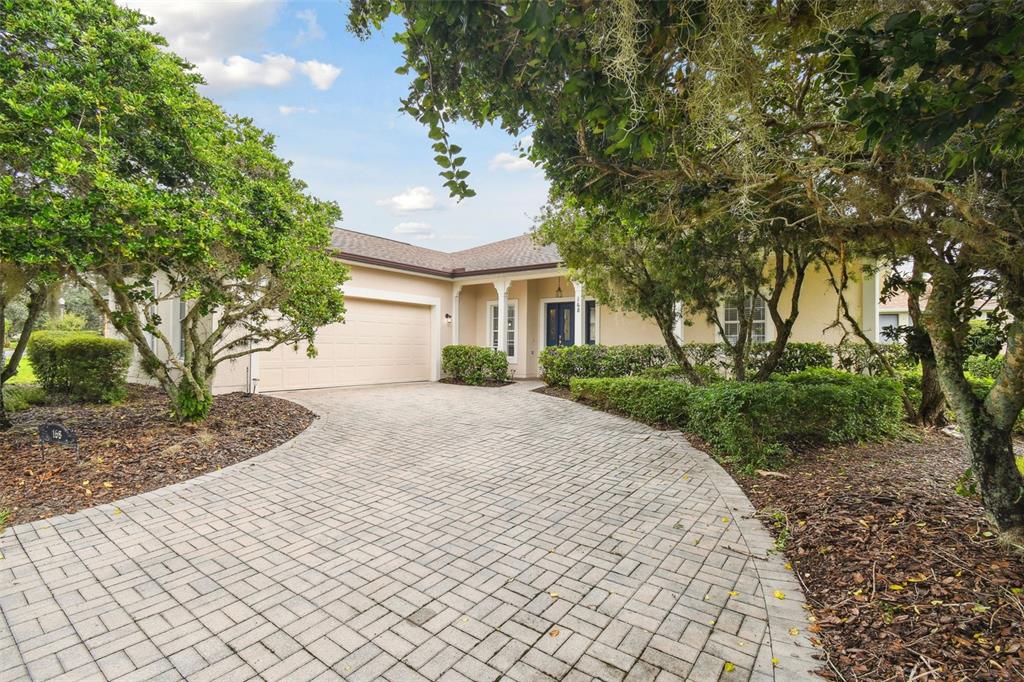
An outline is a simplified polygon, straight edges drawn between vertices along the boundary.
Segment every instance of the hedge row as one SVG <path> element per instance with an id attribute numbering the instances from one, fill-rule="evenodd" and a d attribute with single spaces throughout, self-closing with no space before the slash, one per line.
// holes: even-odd
<path id="1" fill-rule="evenodd" d="M 47 394 L 92 402 L 111 402 L 119 400 L 125 396 L 127 374 L 132 358 L 133 349 L 128 341 L 103 337 L 94 332 L 38 331 L 32 334 L 29 341 L 27 352 L 40 385 Z"/>
<path id="2" fill-rule="evenodd" d="M 550 385 L 568 386 L 572 378 L 618 377 L 639 375 L 652 376 L 682 376 L 678 366 L 674 365 L 666 347 L 658 345 L 626 345 L 618 346 L 584 345 L 583 346 L 549 347 L 540 355 L 540 366 L 543 379 Z M 882 369 L 878 361 L 863 344 L 848 343 L 837 345 L 791 342 L 786 347 L 774 371 L 785 374 L 802 371 L 812 367 L 834 367 L 856 373 L 879 374 Z M 689 361 L 709 380 L 731 374 L 731 358 L 725 345 L 720 343 L 689 343 L 683 345 L 683 350 Z M 751 346 L 747 368 L 748 374 L 757 372 L 768 358 L 772 348 L 771 343 L 756 343 Z M 899 367 L 911 367 L 914 363 L 901 344 L 889 344 L 880 346 L 892 364 Z"/>
<path id="3" fill-rule="evenodd" d="M 502 352 L 493 349 L 469 345 L 450 345 L 442 348 L 442 370 L 448 378 L 455 382 L 476 385 L 507 382 L 510 378 L 507 356 Z"/>
<path id="4" fill-rule="evenodd" d="M 722 381 L 708 386 L 698 387 L 676 381 L 638 377 L 578 379 L 571 380 L 572 397 L 650 424 L 665 425 L 695 433 L 718 453 L 750 470 L 779 467 L 793 447 L 834 444 L 883 439 L 897 434 L 902 430 L 903 413 L 900 384 L 886 378 L 857 375 L 831 369 L 817 368 L 774 378 L 766 382 Z"/>
<path id="5" fill-rule="evenodd" d="M 595 345 L 586 345 L 558 347 L 554 346 L 546 348 L 540 355 L 539 362 L 543 379 L 550 385 L 567 387 L 572 378 L 613 377 L 636 375 L 653 368 L 664 367 L 672 361 L 666 346 L 647 344 L 645 345 L 619 345 L 615 346 Z"/>

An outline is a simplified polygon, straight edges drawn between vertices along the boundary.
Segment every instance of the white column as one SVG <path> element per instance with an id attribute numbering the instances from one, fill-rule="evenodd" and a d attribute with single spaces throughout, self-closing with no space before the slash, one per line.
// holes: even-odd
<path id="1" fill-rule="evenodd" d="M 866 337 L 875 342 L 880 341 L 878 330 L 879 324 L 878 312 L 880 291 L 880 273 L 876 270 L 872 272 L 862 272 L 862 314 L 861 327 Z"/>
<path id="2" fill-rule="evenodd" d="M 460 297 L 462 286 L 461 284 L 453 284 L 452 307 L 452 322 L 451 343 L 457 346 L 460 342 Z"/>
<path id="3" fill-rule="evenodd" d="M 507 295 L 511 280 L 505 279 L 503 280 L 495 280 L 493 283 L 497 291 L 498 298 L 497 302 L 498 312 L 498 349 L 507 354 L 508 347 L 507 343 L 508 319 L 508 300 Z"/>
<path id="4" fill-rule="evenodd" d="M 582 282 L 573 281 L 572 284 L 574 288 L 575 295 L 574 310 L 574 345 L 585 345 L 586 339 L 584 326 L 585 318 L 585 297 L 584 286 Z"/>
<path id="5" fill-rule="evenodd" d="M 685 318 L 684 306 L 682 301 L 677 301 L 675 305 L 675 314 L 674 335 L 677 342 L 681 344 L 684 343 L 684 332 L 685 326 L 684 322 Z"/>

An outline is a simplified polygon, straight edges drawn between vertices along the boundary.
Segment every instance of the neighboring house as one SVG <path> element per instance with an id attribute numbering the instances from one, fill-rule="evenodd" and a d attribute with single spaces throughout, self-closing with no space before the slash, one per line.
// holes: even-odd
<path id="1" fill-rule="evenodd" d="M 891 338 L 885 334 L 886 330 L 904 326 L 908 326 L 912 324 L 909 311 L 908 294 L 903 291 L 899 291 L 886 300 L 880 301 L 878 307 L 878 327 L 881 340 L 886 341 Z M 989 313 L 998 307 L 996 301 L 990 301 L 985 303 L 978 308 L 978 318 L 986 318 Z M 927 306 L 927 293 L 921 302 L 922 309 Z"/>
<path id="2" fill-rule="evenodd" d="M 537 246 L 528 234 L 461 251 L 448 253 L 358 232 L 336 228 L 333 240 L 339 258 L 351 268 L 351 279 L 344 285 L 347 312 L 345 322 L 321 328 L 316 336 L 317 358 L 307 358 L 305 348 L 282 347 L 222 365 L 215 379 L 215 392 L 246 390 L 270 391 L 440 379 L 440 350 L 449 343 L 488 346 L 506 351 L 515 377 L 536 377 L 539 373 L 538 357 L 546 346 L 595 343 L 608 344 L 664 343 L 656 324 L 633 313 L 617 311 L 599 304 L 580 286 L 571 282 L 554 246 Z M 842 331 L 830 326 L 836 318 L 836 297 L 823 270 L 808 271 L 793 341 L 839 342 Z M 878 281 L 871 278 L 854 284 L 847 296 L 851 308 L 869 335 L 874 336 L 877 325 Z M 685 342 L 713 342 L 719 339 L 716 329 L 703 317 L 677 325 L 677 335 Z M 170 300 L 161 312 L 171 338 L 177 338 L 178 305 Z M 771 340 L 775 334 L 768 315 L 755 328 L 756 340 Z M 733 326 L 728 323 L 730 310 L 723 308 L 727 334 Z"/>

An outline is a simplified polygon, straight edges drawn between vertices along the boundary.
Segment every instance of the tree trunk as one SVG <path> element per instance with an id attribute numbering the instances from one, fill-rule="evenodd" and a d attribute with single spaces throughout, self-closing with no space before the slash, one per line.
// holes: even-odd
<path id="1" fill-rule="evenodd" d="M 12 424 L 6 410 L 4 399 L 5 371 L 7 362 L 6 355 L 6 320 L 5 316 L 6 308 L 6 296 L 0 291 L 0 430 L 6 430 L 11 428 Z"/>
<path id="2" fill-rule="evenodd" d="M 922 371 L 921 401 L 916 415 L 923 426 L 942 426 L 946 424 L 946 402 L 938 375 L 938 371 L 934 357 L 921 359 Z"/>
<path id="3" fill-rule="evenodd" d="M 1011 430 L 998 428 L 981 407 L 972 418 L 966 419 L 958 415 L 985 510 L 1006 539 L 1024 547 L 1024 483 L 1016 466 L 1012 440 Z"/>
<path id="4" fill-rule="evenodd" d="M 986 513 L 1006 540 L 1024 548 L 1024 479 L 1016 466 L 1011 437 L 1014 420 L 1022 407 L 1017 393 L 1024 364 L 1024 325 L 1018 320 L 1010 331 L 1002 375 L 985 401 L 976 396 L 962 369 L 963 354 L 958 339 L 957 329 L 967 323 L 958 318 L 956 310 L 957 292 L 964 290 L 956 276 L 939 271 L 932 275 L 932 294 L 922 320 L 930 336 L 939 378 L 944 392 L 954 410 L 969 453 Z"/>
<path id="5" fill-rule="evenodd" d="M 675 311 L 668 317 L 657 316 L 655 320 L 658 325 L 670 354 L 675 362 L 679 364 L 688 380 L 695 385 L 703 385 L 703 380 L 695 369 L 676 338 L 674 329 L 675 321 Z"/>

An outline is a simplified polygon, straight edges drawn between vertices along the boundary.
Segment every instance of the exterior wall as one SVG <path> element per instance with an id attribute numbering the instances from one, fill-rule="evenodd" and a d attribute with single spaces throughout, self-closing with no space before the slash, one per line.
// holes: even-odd
<path id="1" fill-rule="evenodd" d="M 458 320 L 460 344 L 488 346 L 487 306 L 499 297 L 492 281 L 465 284 L 461 282 L 350 263 L 350 279 L 345 286 L 353 298 L 374 298 L 376 293 L 437 301 L 437 322 L 432 322 L 433 353 L 439 358 L 441 348 L 452 343 L 452 324 L 444 317 L 452 313 L 454 286 L 461 286 Z M 548 276 L 544 273 L 520 273 L 521 278 L 516 280 L 516 272 L 494 276 L 512 279 L 507 299 L 517 302 L 517 345 L 515 361 L 511 366 L 517 378 L 537 377 L 539 373 L 539 357 L 545 345 L 545 303 L 552 301 L 574 301 L 575 287 L 566 276 Z M 837 343 L 842 337 L 842 329 L 828 329 L 836 319 L 836 300 L 824 269 L 812 269 L 807 274 L 800 302 L 801 312 L 794 329 L 793 340 Z M 597 342 L 608 345 L 663 343 L 661 334 L 655 323 L 636 314 L 598 305 Z M 250 377 L 259 375 L 259 360 L 263 353 L 222 364 L 218 369 L 214 384 L 215 393 L 250 390 Z M 684 342 L 714 342 L 718 337 L 711 323 L 704 318 L 688 317 L 683 332 Z M 851 281 L 848 298 L 852 313 L 859 317 L 864 310 L 865 295 L 870 295 L 871 283 Z M 165 325 L 164 333 L 177 343 L 177 301 L 163 301 L 159 311 Z M 135 362 L 130 373 L 131 381 L 149 382 Z M 783 315 L 788 313 L 788 289 L 782 303 Z M 166 350 L 158 346 L 157 351 L 163 356 Z M 157 287 L 166 286 L 165 281 L 157 281 Z"/>

